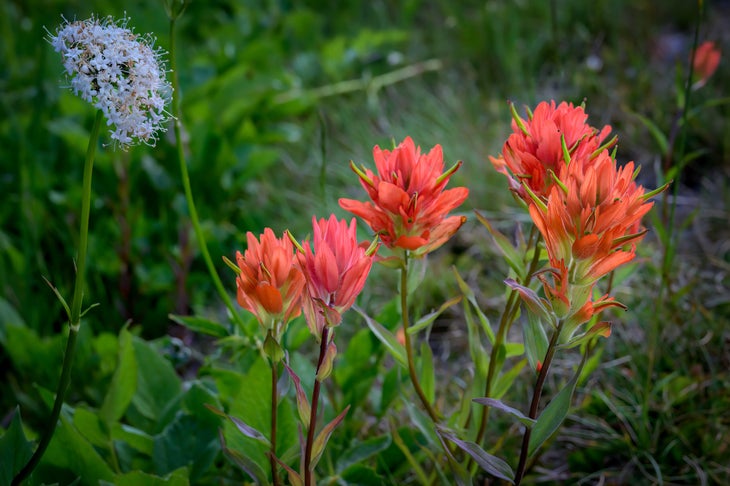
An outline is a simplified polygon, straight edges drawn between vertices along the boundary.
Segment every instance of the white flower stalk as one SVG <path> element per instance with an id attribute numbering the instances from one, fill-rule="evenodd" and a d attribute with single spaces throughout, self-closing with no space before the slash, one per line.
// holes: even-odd
<path id="1" fill-rule="evenodd" d="M 155 37 L 136 34 L 127 27 L 128 18 L 124 18 L 118 22 L 111 17 L 101 19 L 93 17 L 82 21 L 65 22 L 49 40 L 53 48 L 62 55 L 64 67 L 73 92 L 102 111 L 110 128 L 111 138 L 124 149 L 140 141 L 153 147 L 157 140 L 157 132 L 166 130 L 164 124 L 170 117 L 164 106 L 170 97 L 171 88 L 165 77 L 166 72 L 161 50 L 154 48 Z"/>

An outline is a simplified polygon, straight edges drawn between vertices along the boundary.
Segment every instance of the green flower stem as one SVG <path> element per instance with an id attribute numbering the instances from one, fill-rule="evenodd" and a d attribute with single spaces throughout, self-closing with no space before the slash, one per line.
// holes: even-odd
<path id="1" fill-rule="evenodd" d="M 401 283 L 400 287 L 401 297 L 401 307 L 403 328 L 409 375 L 414 388 L 423 406 L 434 424 L 439 422 L 438 414 L 427 398 L 421 386 L 416 372 L 411 340 L 410 334 L 408 333 L 409 321 L 407 298 L 408 294 L 407 286 L 408 276 L 407 278 L 409 261 L 407 251 L 405 251 L 403 265 L 401 269 Z"/>
<path id="2" fill-rule="evenodd" d="M 224 287 L 212 261 L 200 223 L 193 197 L 181 135 L 180 87 L 175 52 L 175 18 L 170 19 L 170 61 L 171 65 L 173 94 L 172 95 L 172 108 L 174 131 L 177 153 L 188 209 L 198 243 L 207 268 L 217 291 L 232 317 L 236 322 L 241 330 L 245 330 L 245 324 L 233 305 L 232 301 Z"/>
<path id="3" fill-rule="evenodd" d="M 71 371 L 80 324 L 81 312 L 85 282 L 86 257 L 88 241 L 88 232 L 91 198 L 91 191 L 93 166 L 98 139 L 103 117 L 103 113 L 99 110 L 96 114 L 89 141 L 84 166 L 82 196 L 82 206 L 79 235 L 79 245 L 76 266 L 76 274 L 72 304 L 69 315 L 69 333 L 62 366 L 62 371 L 48 425 L 34 453 L 27 464 L 23 468 L 12 480 L 12 486 L 16 486 L 22 483 L 32 472 L 38 464 L 49 445 L 55 431 L 62 407 L 65 395 L 71 380 Z"/>
<path id="4" fill-rule="evenodd" d="M 278 380 L 278 362 L 274 361 L 274 359 L 270 359 L 271 369 L 271 385 L 272 389 L 271 400 L 271 436 L 270 441 L 271 445 L 270 454 L 270 461 L 273 485 L 277 486 L 281 485 L 278 473 L 278 466 L 275 459 L 276 455 L 276 442 L 277 426 L 278 404 L 277 384 Z"/>
<path id="5" fill-rule="evenodd" d="M 311 402 L 310 416 L 309 425 L 307 433 L 307 441 L 305 447 L 305 454 L 303 472 L 305 476 L 305 486 L 311 486 L 312 482 L 313 471 L 310 471 L 310 467 L 312 455 L 312 448 L 314 440 L 314 435 L 316 427 L 317 412 L 320 393 L 320 388 L 321 382 L 316 376 L 318 375 L 325 358 L 329 341 L 329 336 L 330 328 L 326 324 L 322 333 L 320 345 L 320 351 L 315 376 Z"/>
<path id="6" fill-rule="evenodd" d="M 552 336 L 541 368 L 536 382 L 528 416 L 533 419 L 537 418 L 538 408 L 544 385 L 553 357 L 557 347 L 558 338 L 562 329 L 563 322 L 561 320 Z M 531 427 L 525 427 L 518 466 L 516 471 L 514 485 L 518 486 L 525 474 L 531 430 Z"/>
<path id="7" fill-rule="evenodd" d="M 509 296 L 503 312 L 495 339 L 495 343 L 491 350 L 488 370 L 485 387 L 484 396 L 489 397 L 491 393 L 496 371 L 497 355 L 500 348 L 502 347 L 505 337 L 509 331 L 517 315 L 517 311 L 520 307 L 518 297 L 518 291 L 512 290 Z M 535 242 L 533 247 L 534 251 L 530 266 L 525 276 L 523 285 L 528 286 L 530 283 L 539 263 L 539 258 L 540 254 L 539 247 L 541 236 L 536 230 L 534 225 L 531 231 L 530 240 Z M 483 407 L 481 413 L 479 426 L 475 442 L 479 445 L 483 439 L 487 426 L 490 407 Z"/>

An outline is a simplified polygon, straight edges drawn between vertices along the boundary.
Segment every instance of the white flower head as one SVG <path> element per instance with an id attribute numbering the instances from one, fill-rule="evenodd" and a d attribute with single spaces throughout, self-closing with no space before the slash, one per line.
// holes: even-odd
<path id="1" fill-rule="evenodd" d="M 111 138 L 124 149 L 140 141 L 153 146 L 157 140 L 157 132 L 166 130 L 164 124 L 171 117 L 165 108 L 172 90 L 165 77 L 166 71 L 162 57 L 164 52 L 154 46 L 155 38 L 148 35 L 138 35 L 127 27 L 128 18 L 115 21 L 111 16 L 101 19 L 93 16 L 87 20 L 70 22 L 66 21 L 49 40 L 54 49 L 62 55 L 64 67 L 73 92 L 102 111 L 110 128 Z"/>

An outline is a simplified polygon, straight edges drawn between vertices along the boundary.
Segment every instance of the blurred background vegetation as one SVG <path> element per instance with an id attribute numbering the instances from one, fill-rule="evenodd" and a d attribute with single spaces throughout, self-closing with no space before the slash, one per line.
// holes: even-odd
<path id="1" fill-rule="evenodd" d="M 522 216 L 486 157 L 498 154 L 510 129 L 507 99 L 528 107 L 548 98 L 586 104 L 592 126 L 611 124 L 619 138 L 618 158 L 642 164 L 641 183 L 655 188 L 664 158 L 659 133 L 669 136 L 678 119 L 677 90 L 686 74 L 698 4 L 687 0 L 580 0 L 255 1 L 193 1 L 178 24 L 178 66 L 182 89 L 183 123 L 194 194 L 211 253 L 232 293 L 235 285 L 221 258 L 243 248 L 247 230 L 259 234 L 266 226 L 304 236 L 313 216 L 339 212 L 338 197 L 363 197 L 348 160 L 372 166 L 372 145 L 386 146 L 409 135 L 424 148 L 442 144 L 447 162 L 465 161 L 451 184 L 469 186 L 471 194 L 462 211 L 478 209 L 507 233 Z M 614 335 L 606 342 L 600 367 L 580 391 L 579 408 L 544 458 L 538 480 L 595 482 L 602 476 L 619 485 L 637 478 L 669 484 L 721 483 L 729 480 L 730 448 L 730 141 L 728 93 L 730 78 L 730 2 L 718 0 L 706 2 L 699 40 L 714 40 L 725 54 L 718 71 L 692 98 L 692 115 L 687 119 L 685 154 L 692 154 L 678 182 L 677 252 L 672 265 L 671 290 L 660 303 L 656 301 L 661 280 L 661 248 L 654 229 L 645 240 L 635 272 L 617 280 L 617 295 L 631 310 L 615 317 Z M 127 15 L 136 32 L 153 32 L 161 49 L 169 47 L 169 24 L 161 2 L 129 1 L 0 0 L 0 192 L 0 371 L 0 416 L 8 417 L 18 402 L 31 425 L 44 416 L 34 384 L 51 390 L 57 382 L 65 314 L 43 278 L 70 296 L 73 279 L 83 158 L 94 111 L 65 88 L 60 60 L 46 40 L 63 19 Z M 226 317 L 201 259 L 188 217 L 170 133 L 153 149 L 142 146 L 124 152 L 107 147 L 98 152 L 93 187 L 87 301 L 102 304 L 86 317 L 69 402 L 98 400 L 113 372 L 115 354 L 105 355 L 102 335 L 116 335 L 125 323 L 166 350 L 171 359 L 184 348 L 192 355 L 208 346 L 170 323 L 169 313 Z M 422 306 L 435 306 L 454 293 L 448 267 L 453 264 L 478 289 L 487 314 L 498 314 L 506 266 L 497 259 L 486 232 L 471 218 L 452 243 L 433 258 L 433 273 L 445 277 L 430 284 Z M 458 350 L 466 338 L 459 316 L 452 312 L 431 336 L 433 349 L 444 350 L 443 374 L 458 373 Z M 646 330 L 654 325 L 662 331 L 654 369 L 647 371 Z M 393 283 L 380 281 L 377 275 L 369 283 L 370 300 L 387 297 Z"/>

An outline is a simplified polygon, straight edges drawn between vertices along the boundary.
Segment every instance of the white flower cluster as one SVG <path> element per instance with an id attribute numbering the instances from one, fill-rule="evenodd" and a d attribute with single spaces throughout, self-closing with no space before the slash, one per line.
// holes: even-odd
<path id="1" fill-rule="evenodd" d="M 165 65 L 161 58 L 164 52 L 154 48 L 154 38 L 150 36 L 139 36 L 127 27 L 127 17 L 116 23 L 111 17 L 100 19 L 92 16 L 89 20 L 65 22 L 49 40 L 56 51 L 62 54 L 64 66 L 73 92 L 102 111 L 110 128 L 111 138 L 124 149 L 138 141 L 154 146 L 157 140 L 156 133 L 160 130 L 165 131 L 164 124 L 170 117 L 164 106 L 170 97 L 171 88 L 165 77 Z"/>

